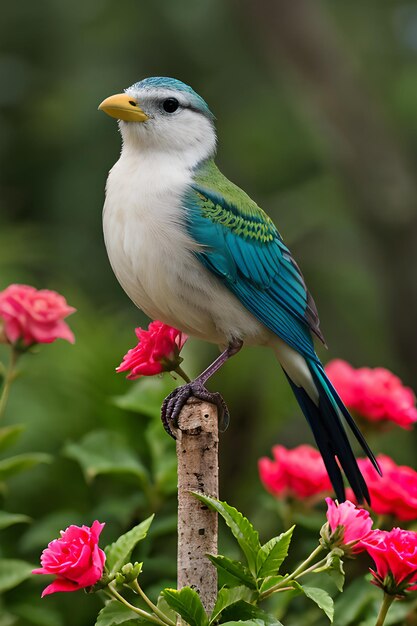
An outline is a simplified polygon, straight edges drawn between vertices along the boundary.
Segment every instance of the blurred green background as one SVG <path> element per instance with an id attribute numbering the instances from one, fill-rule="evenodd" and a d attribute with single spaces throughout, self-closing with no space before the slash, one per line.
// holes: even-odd
<path id="1" fill-rule="evenodd" d="M 329 350 L 318 348 L 324 361 L 340 356 L 355 365 L 385 366 L 401 376 L 407 384 L 417 389 L 417 198 L 415 172 L 417 157 L 417 1 L 347 3 L 341 0 L 291 1 L 100 0 L 3 2 L 0 29 L 0 173 L 1 194 L 0 235 L 0 290 L 13 281 L 56 289 L 79 311 L 68 320 L 78 339 L 74 347 L 60 341 L 21 363 L 24 375 L 14 384 L 6 421 L 28 425 L 16 451 L 37 450 L 55 455 L 52 465 L 38 467 L 10 481 L 3 503 L 7 510 L 27 513 L 38 521 L 57 510 L 67 511 L 61 520 L 90 523 L 98 510 L 104 520 L 106 497 L 134 498 L 130 482 L 95 481 L 87 485 L 77 463 L 62 454 L 63 447 L 96 429 L 111 428 L 139 446 L 143 435 L 142 422 L 109 400 L 128 391 L 132 384 L 113 371 L 135 340 L 133 327 L 149 322 L 127 298 L 110 270 L 102 238 L 101 215 L 107 171 L 117 159 L 121 144 L 116 123 L 96 110 L 102 99 L 149 75 L 172 75 L 190 84 L 205 98 L 216 115 L 219 138 L 218 164 L 226 175 L 242 187 L 271 215 L 299 263 L 316 301 Z M 221 443 L 221 495 L 271 531 L 276 522 L 273 512 L 267 517 L 259 505 L 263 494 L 257 476 L 257 459 L 278 442 L 291 446 L 313 440 L 272 353 L 251 347 L 237 355 L 210 384 L 227 399 L 233 419 Z M 390 453 L 398 463 L 415 464 L 416 435 L 394 431 L 375 441 L 376 451 Z M 10 541 L 2 553 L 36 561 L 42 542 L 18 528 L 5 532 Z M 47 602 L 73 607 L 78 616 L 51 618 L 50 624 L 92 624 L 90 597 L 66 597 Z M 195 375 L 216 355 L 216 348 L 194 340 L 185 347 L 185 369 Z M 130 513 L 114 515 L 115 529 L 127 526 Z M 48 624 L 27 615 L 18 624 Z"/>

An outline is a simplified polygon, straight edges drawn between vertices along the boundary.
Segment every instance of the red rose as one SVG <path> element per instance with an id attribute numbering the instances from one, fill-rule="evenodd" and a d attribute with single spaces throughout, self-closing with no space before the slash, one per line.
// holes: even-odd
<path id="1" fill-rule="evenodd" d="M 348 408 L 352 408 L 357 402 L 360 395 L 359 384 L 358 380 L 359 378 L 356 374 L 357 371 L 347 362 L 341 359 L 336 359 L 329 362 L 325 367 L 326 373 L 345 404 Z"/>
<path id="2" fill-rule="evenodd" d="M 33 570 L 33 574 L 52 574 L 58 577 L 44 589 L 42 596 L 57 592 L 69 592 L 94 585 L 102 576 L 105 560 L 105 554 L 98 546 L 99 536 L 104 526 L 96 520 L 90 527 L 83 525 L 82 527 L 71 525 L 65 531 L 61 531 L 61 537 L 49 543 L 47 548 L 43 552 L 41 556 L 41 568 Z"/>
<path id="3" fill-rule="evenodd" d="M 310 445 L 302 445 L 290 450 L 278 444 L 272 448 L 274 460 L 264 457 L 258 462 L 260 478 L 266 489 L 276 496 L 285 497 L 307 498 L 325 491 L 331 491 L 332 487 L 320 453 Z"/>
<path id="4" fill-rule="evenodd" d="M 21 340 L 25 346 L 29 346 L 36 343 L 50 343 L 60 337 L 74 344 L 74 335 L 63 319 L 77 310 L 69 306 L 63 296 L 54 291 L 46 290 L 38 290 L 32 286 L 13 284 L 0 293 L 0 314 L 2 330 L 10 344 Z"/>
<path id="5" fill-rule="evenodd" d="M 344 361 L 337 359 L 327 364 L 326 372 L 347 407 L 366 420 L 373 422 L 389 421 L 395 423 L 404 428 L 410 428 L 417 419 L 417 410 L 415 406 L 416 399 L 414 393 L 410 388 L 403 386 L 400 379 L 385 368 L 364 368 L 355 369 Z"/>
<path id="6" fill-rule="evenodd" d="M 329 541 L 331 547 L 342 546 L 352 547 L 355 553 L 364 549 L 359 542 L 367 537 L 371 531 L 373 522 L 368 511 L 357 507 L 350 501 L 346 501 L 340 504 L 334 501 L 330 498 L 326 498 L 328 509 L 326 515 L 331 533 L 327 532 Z"/>
<path id="7" fill-rule="evenodd" d="M 374 578 L 374 583 L 390 595 L 401 595 L 407 590 L 413 590 L 417 588 L 417 533 L 394 527 L 391 531 L 375 530 L 362 542 L 362 546 L 369 554 L 375 562 L 376 571 L 370 569 Z"/>
<path id="8" fill-rule="evenodd" d="M 358 459 L 358 464 L 365 481 L 368 486 L 371 498 L 371 507 L 374 512 L 381 515 L 394 515 L 398 520 L 407 521 L 417 519 L 417 472 L 409 466 L 397 466 L 391 458 L 381 454 L 376 457 L 382 472 L 382 477 L 378 474 L 368 459 Z M 354 500 L 354 494 L 348 489 L 349 499 Z"/>
<path id="9" fill-rule="evenodd" d="M 180 356 L 180 352 L 188 337 L 180 331 L 159 321 L 155 321 L 150 323 L 147 330 L 140 328 L 134 329 L 139 341 L 136 347 L 132 348 L 124 357 L 122 363 L 115 371 L 120 372 L 131 370 L 127 377 L 128 379 L 133 380 L 141 376 L 151 376 L 166 371 L 175 371 L 182 361 Z"/>
<path id="10" fill-rule="evenodd" d="M 391 458 L 385 455 L 378 455 L 377 459 L 382 471 L 382 477 L 378 475 L 368 459 L 359 459 L 358 464 L 370 491 L 372 509 L 375 513 L 383 515 L 393 515 L 399 519 L 405 521 L 417 519 L 417 472 L 409 466 L 397 466 Z M 349 498 L 354 499 L 354 495 L 349 492 Z"/>

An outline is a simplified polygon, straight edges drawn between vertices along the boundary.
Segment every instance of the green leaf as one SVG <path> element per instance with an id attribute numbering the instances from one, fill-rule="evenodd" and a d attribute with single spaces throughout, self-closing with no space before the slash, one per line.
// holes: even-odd
<path id="1" fill-rule="evenodd" d="M 264 579 L 259 590 L 261 594 L 269 590 L 276 585 L 281 582 L 284 578 L 284 576 L 276 575 L 278 576 L 271 576 Z M 289 581 L 289 585 L 290 583 L 292 581 Z"/>
<path id="2" fill-rule="evenodd" d="M 325 565 L 315 570 L 315 573 L 325 572 L 327 574 L 332 578 L 336 585 L 337 589 L 342 593 L 345 579 L 345 573 L 344 571 L 342 557 L 344 553 L 341 549 L 335 548 L 327 556 Z"/>
<path id="3" fill-rule="evenodd" d="M 117 396 L 113 398 L 113 403 L 120 408 L 142 414 L 151 417 L 159 417 L 162 403 L 164 399 L 177 385 L 170 375 L 159 377 L 149 377 L 140 379 L 136 384 L 132 385 L 127 393 L 122 396 Z"/>
<path id="4" fill-rule="evenodd" d="M 325 590 L 318 588 L 305 586 L 301 586 L 300 584 L 295 581 L 291 581 L 293 586 L 304 593 L 306 597 L 307 597 L 317 604 L 317 605 L 327 616 L 331 622 L 333 622 L 334 612 L 334 604 L 333 600 L 329 594 Z"/>
<path id="5" fill-rule="evenodd" d="M 159 594 L 158 597 L 157 603 L 157 607 L 167 618 L 171 620 L 175 623 L 177 620 L 177 615 L 175 611 L 170 607 L 165 598 L 162 594 Z"/>
<path id="6" fill-rule="evenodd" d="M 231 588 L 231 589 L 224 587 L 219 591 L 214 608 L 210 617 L 210 623 L 216 621 L 225 608 L 234 604 L 242 600 L 250 602 L 254 599 L 254 592 L 249 589 L 245 586 Z"/>
<path id="7" fill-rule="evenodd" d="M 30 564 L 25 561 L 12 559 L 0 559 L 0 593 L 15 587 L 25 580 L 30 577 L 31 573 L 34 568 L 34 565 Z"/>
<path id="8" fill-rule="evenodd" d="M 248 587 L 256 590 L 256 580 L 247 567 L 240 562 L 221 555 L 207 555 L 210 560 L 215 566 L 219 572 L 222 571 L 227 573 L 238 585 L 243 583 Z"/>
<path id="9" fill-rule="evenodd" d="M 291 542 L 292 536 L 295 526 L 294 526 L 287 531 L 265 543 L 260 549 L 257 556 L 257 567 L 258 577 L 265 577 L 277 574 L 281 565 L 286 557 L 288 553 L 289 546 Z"/>
<path id="10" fill-rule="evenodd" d="M 106 569 L 111 573 L 117 573 L 123 565 L 129 560 L 131 554 L 137 543 L 144 539 L 146 536 L 153 519 L 154 515 L 151 516 L 121 536 L 113 543 L 105 547 L 106 561 Z"/>
<path id="11" fill-rule="evenodd" d="M 8 448 L 14 444 L 17 440 L 22 432 L 27 428 L 22 423 L 17 425 L 9 426 L 0 428 L 0 452 Z"/>
<path id="12" fill-rule="evenodd" d="M 29 523 L 32 521 L 30 517 L 26 515 L 22 514 L 14 514 L 3 511 L 0 511 L 0 530 L 19 523 Z"/>
<path id="13" fill-rule="evenodd" d="M 40 463 L 49 463 L 53 460 L 50 455 L 42 453 L 29 453 L 13 456 L 0 461 L 0 481 L 5 480 L 12 476 L 31 468 Z"/>
<path id="14" fill-rule="evenodd" d="M 197 592 L 189 587 L 185 587 L 180 590 L 170 589 L 164 589 L 162 592 L 163 597 L 165 598 L 169 606 L 174 610 L 191 626 L 206 626 L 208 623 L 208 618 L 206 614 L 200 598 Z"/>
<path id="15" fill-rule="evenodd" d="M 128 444 L 120 433 L 108 430 L 97 430 L 89 433 L 81 439 L 79 443 L 70 443 L 65 446 L 64 450 L 64 454 L 68 457 L 78 462 L 82 469 L 87 482 L 92 481 L 97 475 L 104 474 L 123 474 L 132 475 L 142 481 L 146 480 L 147 476 L 147 469 L 142 465 L 133 449 Z"/>
<path id="16" fill-rule="evenodd" d="M 261 548 L 258 532 L 254 528 L 247 518 L 246 518 L 236 509 L 225 502 L 220 501 L 216 499 L 196 492 L 192 492 L 195 497 L 212 509 L 218 512 L 223 518 L 238 542 L 248 561 L 249 568 L 254 575 L 256 572 L 256 558 L 258 553 Z"/>
<path id="17" fill-rule="evenodd" d="M 259 623 L 263 626 L 283 626 L 273 615 L 266 613 L 261 609 L 242 600 L 224 609 L 222 616 L 224 618 L 226 623 L 234 623 L 248 620 L 257 624 Z M 233 622 L 234 619 L 237 622 Z"/>
<path id="18" fill-rule="evenodd" d="M 99 613 L 95 625 L 96 626 L 110 626 L 123 624 L 127 625 L 132 620 L 137 620 L 139 616 L 127 607 L 118 601 L 112 600 L 105 605 L 103 609 Z"/>

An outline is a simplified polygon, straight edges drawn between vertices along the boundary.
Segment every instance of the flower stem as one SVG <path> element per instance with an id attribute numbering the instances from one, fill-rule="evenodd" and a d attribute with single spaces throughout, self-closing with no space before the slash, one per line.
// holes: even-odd
<path id="1" fill-rule="evenodd" d="M 162 622 L 159 618 L 154 615 L 152 615 L 135 606 L 130 603 L 120 594 L 116 590 L 113 585 L 109 584 L 108 586 L 109 594 L 114 598 L 123 604 L 141 617 L 158 625 L 159 626 L 165 626 L 166 622 Z"/>
<path id="2" fill-rule="evenodd" d="M 383 626 L 386 617 L 389 609 L 395 597 L 384 593 L 384 597 L 383 600 L 378 616 L 375 626 Z"/>
<path id="3" fill-rule="evenodd" d="M 6 407 L 10 391 L 11 385 L 15 377 L 15 368 L 19 354 L 12 346 L 10 352 L 10 356 L 8 365 L 6 369 L 5 369 L 3 381 L 2 390 L 0 398 L 0 419 L 2 418 Z"/>
<path id="4" fill-rule="evenodd" d="M 293 579 L 297 579 L 309 573 L 313 572 L 316 568 L 321 567 L 325 565 L 327 560 L 327 557 L 324 558 L 318 562 L 312 565 L 308 568 L 299 573 L 295 576 L 293 576 Z"/>
<path id="5" fill-rule="evenodd" d="M 285 586 L 291 581 L 297 578 L 306 573 L 312 572 L 317 567 L 325 563 L 325 558 L 309 567 L 310 563 L 317 557 L 324 548 L 320 544 L 309 556 L 306 560 L 299 565 L 292 573 L 287 575 L 277 584 L 266 591 L 260 596 L 260 601 L 265 599 L 277 591 L 281 590 Z"/>
<path id="6" fill-rule="evenodd" d="M 169 626 L 176 626 L 175 622 L 174 622 L 168 617 L 149 599 L 141 588 L 137 580 L 134 580 L 131 584 L 131 588 L 139 595 L 140 595 L 145 602 L 154 613 L 158 617 L 166 624 Z"/>
<path id="7" fill-rule="evenodd" d="M 191 382 L 191 380 L 185 372 L 181 367 L 179 364 L 174 371 L 187 383 Z"/>
<path id="8" fill-rule="evenodd" d="M 309 556 L 309 557 L 296 568 L 293 573 L 289 575 L 289 579 L 294 579 L 299 575 L 304 572 L 305 572 L 307 567 L 318 555 L 324 549 L 323 546 L 319 545 Z M 319 564 L 317 564 L 313 566 L 315 567 Z"/>

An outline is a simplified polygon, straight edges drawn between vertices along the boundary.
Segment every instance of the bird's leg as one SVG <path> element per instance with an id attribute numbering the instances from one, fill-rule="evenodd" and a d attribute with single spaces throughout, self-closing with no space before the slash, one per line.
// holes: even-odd
<path id="1" fill-rule="evenodd" d="M 170 425 L 172 424 L 176 425 L 180 413 L 184 405 L 190 397 L 195 397 L 199 399 L 216 405 L 218 411 L 220 430 L 225 430 L 229 422 L 229 412 L 226 404 L 222 396 L 217 392 L 210 392 L 206 389 L 205 384 L 212 375 L 217 372 L 228 359 L 239 351 L 244 343 L 240 340 L 234 340 L 229 343 L 227 348 L 217 357 L 214 362 L 194 380 L 177 388 L 166 397 L 163 403 L 161 413 L 161 418 L 165 429 L 171 436 L 175 438 Z"/>

